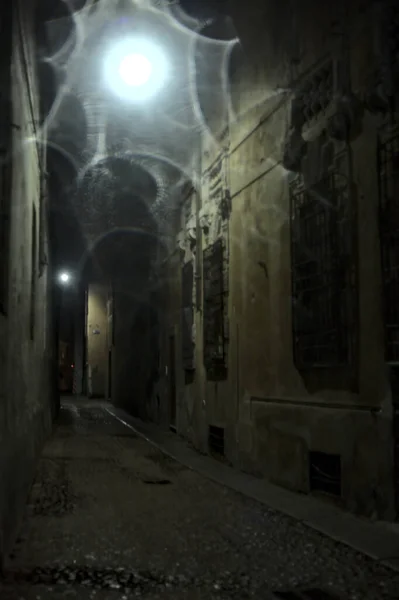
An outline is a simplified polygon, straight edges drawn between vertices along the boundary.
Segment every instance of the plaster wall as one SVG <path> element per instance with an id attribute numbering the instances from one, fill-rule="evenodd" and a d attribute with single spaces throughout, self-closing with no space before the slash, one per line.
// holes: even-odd
<path id="1" fill-rule="evenodd" d="M 3 219 L 1 226 L 8 226 L 8 254 L 0 259 L 8 261 L 5 310 L 0 315 L 0 552 L 0 562 L 12 543 L 21 519 L 28 491 L 32 481 L 36 459 L 44 441 L 51 429 L 51 419 L 56 401 L 54 386 L 55 350 L 53 346 L 49 258 L 47 231 L 46 190 L 44 182 L 45 154 L 36 137 L 39 115 L 34 36 L 34 4 L 21 1 L 13 4 L 13 28 L 11 70 L 12 130 L 8 157 L 7 170 L 11 177 L 10 186 L 9 220 Z"/>
<path id="2" fill-rule="evenodd" d="M 176 379 L 177 431 L 188 437 L 199 450 L 208 451 L 208 425 L 216 425 L 225 429 L 225 454 L 228 461 L 242 469 L 259 474 L 292 489 L 309 492 L 309 452 L 316 451 L 339 455 L 342 469 L 342 505 L 358 513 L 390 519 L 394 517 L 393 497 L 392 407 L 384 351 L 378 211 L 377 138 L 383 119 L 363 108 L 372 77 L 376 20 L 373 7 L 360 2 L 323 4 L 308 0 L 305 5 L 288 2 L 252 2 L 259 12 L 246 10 L 249 22 L 235 20 L 244 50 L 231 83 L 235 113 L 226 132 L 223 121 L 202 139 L 201 180 L 196 192 L 181 197 L 181 218 L 176 230 L 176 251 L 166 266 L 169 285 L 168 322 L 163 339 L 172 333 L 176 340 Z M 344 169 L 353 210 L 353 253 L 356 266 L 355 348 L 353 361 L 341 368 L 301 370 L 294 364 L 291 281 L 291 245 L 289 188 L 293 173 L 284 166 L 285 145 L 292 126 L 292 101 L 300 85 L 328 56 L 338 61 L 344 58 L 346 88 L 361 104 L 357 125 L 347 141 L 335 145 L 346 159 L 336 167 Z M 227 379 L 209 382 L 203 362 L 203 307 L 195 306 L 193 337 L 195 345 L 195 375 L 188 383 L 182 366 L 181 269 L 185 261 L 199 257 L 196 286 L 208 275 L 203 270 L 202 251 L 219 237 L 225 237 L 228 254 L 228 302 Z M 208 175 L 220 159 L 230 207 L 226 218 L 209 191 Z M 332 114 L 326 110 L 305 132 L 310 142 L 327 129 Z M 166 373 L 170 359 L 164 342 L 162 373 Z M 165 376 L 163 402 L 169 401 Z M 207 233 L 199 216 L 208 217 Z"/>

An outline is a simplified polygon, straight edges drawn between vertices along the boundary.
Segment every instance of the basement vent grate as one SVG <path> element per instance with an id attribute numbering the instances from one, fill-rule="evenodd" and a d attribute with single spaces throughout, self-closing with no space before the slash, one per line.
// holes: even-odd
<path id="1" fill-rule="evenodd" d="M 145 484 L 160 485 L 167 485 L 171 484 L 171 481 L 167 479 L 142 479 L 142 482 Z"/>
<path id="2" fill-rule="evenodd" d="M 276 599 L 285 600 L 341 600 L 339 597 L 333 594 L 329 591 L 317 588 L 313 588 L 313 589 L 293 591 L 274 592 Z"/>
<path id="3" fill-rule="evenodd" d="M 309 454 L 309 479 L 310 491 L 317 491 L 339 497 L 341 496 L 341 460 L 339 455 L 325 453 L 321 452 L 311 451 Z"/>
<path id="4" fill-rule="evenodd" d="M 209 426 L 209 434 L 208 438 L 209 448 L 212 453 L 220 456 L 224 456 L 225 449 L 224 444 L 224 428 L 219 427 L 215 426 Z"/>
<path id="5" fill-rule="evenodd" d="M 194 382 L 195 378 L 195 370 L 191 369 L 192 370 L 185 369 L 185 385 L 190 385 Z"/>

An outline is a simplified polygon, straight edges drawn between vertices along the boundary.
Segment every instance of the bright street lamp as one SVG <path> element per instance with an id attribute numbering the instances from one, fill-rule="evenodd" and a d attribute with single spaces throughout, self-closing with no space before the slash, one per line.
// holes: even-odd
<path id="1" fill-rule="evenodd" d="M 123 81 L 129 86 L 141 86 L 147 84 L 152 72 L 152 65 L 149 59 L 145 56 L 141 54 L 129 54 L 122 59 L 119 68 L 119 74 Z"/>
<path id="2" fill-rule="evenodd" d="M 111 48 L 105 60 L 105 77 L 108 85 L 116 95 L 130 101 L 142 101 L 154 96 L 163 85 L 167 76 L 168 67 L 167 62 L 161 48 L 144 38 L 131 37 L 123 40 Z"/>
<path id="3" fill-rule="evenodd" d="M 69 273 L 65 271 L 61 272 L 60 271 L 58 278 L 60 283 L 64 285 L 66 285 L 70 283 L 71 277 Z"/>

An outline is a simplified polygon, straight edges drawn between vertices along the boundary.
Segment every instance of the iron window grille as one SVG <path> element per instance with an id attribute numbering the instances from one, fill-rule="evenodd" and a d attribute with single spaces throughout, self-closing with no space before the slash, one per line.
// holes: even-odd
<path id="1" fill-rule="evenodd" d="M 7 314 L 9 263 L 9 238 L 12 171 L 12 162 L 10 153 L 11 141 L 11 125 L 12 117 L 11 94 L 11 69 L 12 47 L 12 10 L 2 5 L 0 9 L 0 313 Z"/>
<path id="2" fill-rule="evenodd" d="M 302 178 L 296 178 L 291 185 L 290 192 L 292 298 L 293 347 L 295 364 L 300 369 L 324 367 L 338 367 L 350 364 L 353 358 L 355 330 L 354 322 L 355 295 L 356 291 L 353 244 L 353 219 L 347 178 L 334 172 L 324 177 L 316 184 L 309 187 L 304 187 Z"/>
<path id="3" fill-rule="evenodd" d="M 380 137 L 378 152 L 379 194 L 379 200 L 380 216 L 379 220 L 382 267 L 383 301 L 385 337 L 385 353 L 387 362 L 399 365 L 399 130 L 383 141 Z"/>
<path id="4" fill-rule="evenodd" d="M 340 497 L 342 492 L 342 476 L 341 459 L 340 455 L 331 454 L 315 451 L 310 451 L 308 456 L 309 466 L 309 485 L 310 491 L 323 492 L 335 496 Z"/>
<path id="5" fill-rule="evenodd" d="M 47 229 L 48 205 L 48 192 L 47 173 L 42 172 L 41 177 L 40 186 L 39 209 L 39 268 L 38 273 L 40 278 L 44 274 L 46 266 L 48 265 L 47 248 L 47 240 L 48 236 Z"/>
<path id="6" fill-rule="evenodd" d="M 204 363 L 208 372 L 208 376 L 216 370 L 225 368 L 226 356 L 224 322 L 224 288 L 223 265 L 223 243 L 220 238 L 215 243 L 204 250 L 203 257 L 203 267 L 204 303 L 203 310 Z"/>
<path id="7" fill-rule="evenodd" d="M 11 166 L 8 157 L 5 152 L 0 151 L 0 312 L 7 314 L 9 262 L 10 206 L 10 202 Z"/>
<path id="8" fill-rule="evenodd" d="M 379 199 L 379 215 L 380 239 L 382 270 L 383 312 L 385 335 L 385 353 L 386 361 L 392 366 L 391 377 L 393 409 L 394 470 L 395 504 L 397 519 L 399 515 L 399 375 L 399 236 L 399 129 L 381 137 L 380 135 L 378 149 Z"/>
<path id="9" fill-rule="evenodd" d="M 308 123 L 309 122 L 327 109 L 333 99 L 335 83 L 334 78 L 334 65 L 332 60 L 330 60 L 318 69 L 310 76 L 299 90 L 297 101 L 300 105 L 303 120 Z"/>
<path id="10" fill-rule="evenodd" d="M 208 443 L 210 452 L 215 455 L 220 456 L 224 456 L 225 452 L 225 445 L 224 428 L 216 426 L 209 425 L 208 432 Z"/>
<path id="11" fill-rule="evenodd" d="M 30 339 L 34 340 L 35 333 L 36 317 L 37 284 L 36 280 L 37 278 L 37 214 L 36 209 L 33 205 L 32 220 L 32 230 L 31 253 L 31 277 L 30 300 L 30 312 L 29 323 Z"/>
<path id="12" fill-rule="evenodd" d="M 193 305 L 193 285 L 194 281 L 193 262 L 189 261 L 182 267 L 182 344 L 183 366 L 185 370 L 194 370 L 194 345 L 192 332 L 193 326 L 193 318 L 194 314 Z"/>

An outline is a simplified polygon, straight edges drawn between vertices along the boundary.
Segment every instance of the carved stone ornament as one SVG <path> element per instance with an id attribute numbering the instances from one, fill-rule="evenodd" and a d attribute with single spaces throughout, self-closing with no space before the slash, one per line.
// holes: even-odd
<path id="1" fill-rule="evenodd" d="M 181 250 L 185 251 L 185 236 L 184 231 L 180 231 L 178 234 L 176 239 L 177 247 Z"/>
<path id="2" fill-rule="evenodd" d="M 220 203 L 220 213 L 223 220 L 227 220 L 229 218 L 231 211 L 231 200 L 230 191 L 225 189 L 225 193 Z"/>
<path id="3" fill-rule="evenodd" d="M 194 253 L 197 242 L 196 227 L 191 227 L 187 229 L 186 233 L 186 237 L 188 244 L 189 248 Z"/>
<path id="4" fill-rule="evenodd" d="M 300 172 L 302 160 L 306 153 L 306 141 L 304 140 L 300 131 L 296 129 L 289 131 L 285 144 L 282 161 L 284 168 L 290 171 Z"/>
<path id="5" fill-rule="evenodd" d="M 210 225 L 210 217 L 208 212 L 204 209 L 204 208 L 200 210 L 199 217 L 199 223 L 202 230 L 206 233 L 209 231 Z"/>
<path id="6" fill-rule="evenodd" d="M 390 100 L 385 88 L 382 82 L 379 82 L 372 88 L 368 92 L 365 97 L 365 106 L 367 110 L 373 114 L 382 114 L 386 113 L 389 109 L 390 104 Z"/>
<path id="7" fill-rule="evenodd" d="M 327 132 L 330 138 L 340 141 L 344 141 L 352 137 L 361 129 L 361 125 L 363 114 L 363 108 L 362 104 L 357 97 L 352 94 L 348 94 L 338 99 L 336 103 L 336 111 L 329 119 L 327 127 Z"/>

